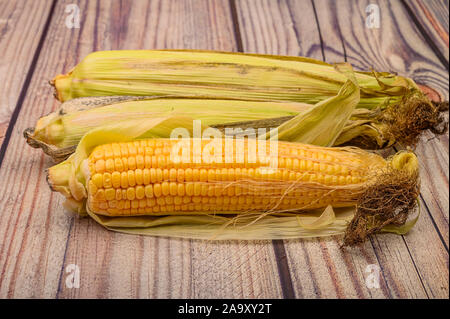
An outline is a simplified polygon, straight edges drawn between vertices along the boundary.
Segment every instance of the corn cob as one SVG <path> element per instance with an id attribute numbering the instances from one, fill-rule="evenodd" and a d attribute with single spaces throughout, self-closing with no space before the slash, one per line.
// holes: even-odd
<path id="1" fill-rule="evenodd" d="M 225 149 L 219 163 L 194 163 L 187 168 L 182 165 L 176 165 L 170 161 L 170 155 L 173 145 L 178 141 L 164 140 L 142 140 L 137 142 L 101 145 L 94 150 L 88 160 L 89 175 L 88 190 L 88 199 L 89 209 L 99 214 L 114 215 L 128 215 L 168 213 L 196 211 L 240 211 L 273 209 L 278 203 L 280 209 L 322 208 L 328 205 L 345 206 L 354 204 L 357 198 L 352 191 L 337 189 L 329 195 L 331 186 L 341 186 L 351 189 L 366 181 L 369 165 L 376 169 L 382 166 L 384 162 L 377 157 L 363 164 L 358 157 L 350 157 L 340 164 L 333 161 L 333 152 L 316 151 L 302 145 L 287 145 L 280 142 L 279 149 L 280 168 L 266 173 L 259 163 L 249 163 L 248 157 L 241 163 L 224 163 Z M 300 182 L 317 184 L 313 191 Z M 248 142 L 244 147 L 248 150 Z"/>
<path id="2" fill-rule="evenodd" d="M 134 97 L 127 97 L 125 101 L 119 97 L 113 97 L 115 102 L 109 104 L 101 100 L 111 101 L 111 97 L 96 97 L 76 99 L 63 103 L 60 109 L 41 118 L 37 121 L 36 126 L 28 131 L 33 133 L 29 137 L 37 142 L 42 142 L 60 148 L 70 147 L 76 145 L 85 133 L 93 128 L 114 123 L 118 121 L 140 118 L 173 115 L 187 116 L 197 120 L 201 120 L 206 126 L 224 126 L 231 127 L 238 123 L 243 127 L 253 124 L 260 126 L 276 126 L 311 108 L 311 105 L 298 103 L 256 102 L 224 100 L 194 99 L 166 98 L 149 98 L 138 100 Z M 74 103 L 78 107 L 73 107 Z"/>
<path id="3" fill-rule="evenodd" d="M 140 126 L 146 129 L 138 134 L 148 137 L 169 137 L 171 133 L 170 129 L 161 130 L 154 127 L 159 125 L 158 118 L 166 118 L 185 117 L 184 125 L 190 126 L 194 120 L 202 122 L 203 126 L 215 126 L 226 132 L 233 130 L 228 135 L 239 135 L 239 130 L 248 136 L 257 129 L 262 128 L 270 130 L 277 127 L 278 137 L 283 140 L 303 142 L 318 145 L 329 146 L 333 144 L 350 118 L 359 99 L 359 88 L 349 79 L 336 96 L 320 102 L 313 106 L 307 104 L 283 102 L 266 102 L 207 99 L 132 97 L 96 97 L 75 99 L 64 103 L 59 110 L 40 119 L 35 128 L 25 129 L 24 136 L 32 147 L 41 148 L 56 161 L 63 159 L 73 152 L 76 145 L 81 137 L 91 129 L 127 121 L 138 121 Z M 108 105 L 112 101 L 119 102 Z M 187 123 L 186 119 L 190 119 L 191 123 Z M 365 119 L 362 123 L 369 123 Z"/>
<path id="4" fill-rule="evenodd" d="M 66 102 L 56 111 L 39 119 L 35 127 L 25 130 L 24 134 L 27 141 L 32 147 L 42 148 L 44 152 L 58 162 L 65 159 L 74 151 L 76 146 L 84 134 L 93 128 L 125 120 L 145 117 L 149 118 L 172 114 L 181 115 L 202 121 L 204 125 L 215 127 L 223 131 L 227 128 L 272 128 L 287 125 L 297 115 L 312 111 L 315 106 L 310 104 L 289 102 L 272 102 L 199 99 L 161 98 L 116 96 L 114 97 L 100 97 L 78 98 Z M 399 123 L 396 116 L 392 116 L 391 108 L 380 111 L 372 111 L 364 109 L 354 109 L 350 118 L 346 122 L 341 132 L 337 132 L 333 145 L 337 146 L 342 144 L 359 146 L 363 148 L 374 149 L 387 147 L 398 141 L 404 141 L 403 134 L 409 138 L 413 136 L 405 126 L 411 127 L 411 122 L 415 121 L 413 114 L 408 114 L 407 123 Z M 306 130 L 312 128 L 303 128 L 301 123 L 297 122 L 292 125 L 295 130 L 294 134 L 280 137 L 281 140 L 291 141 Z M 340 117 L 329 116 L 328 120 L 322 120 L 322 124 L 318 131 L 329 132 L 327 127 L 333 125 Z M 322 111 L 331 113 L 332 108 L 337 108 L 343 117 L 343 106 L 331 105 Z"/>
<path id="5" fill-rule="evenodd" d="M 336 94 L 347 79 L 346 75 L 335 69 L 332 65 L 309 58 L 208 51 L 182 50 L 122 50 L 120 51 L 102 51 L 91 53 L 79 64 L 67 74 L 56 76 L 53 81 L 58 99 L 64 101 L 78 97 L 106 95 L 169 95 L 219 98 L 224 99 L 287 101 L 301 102 L 313 104 Z M 413 82 L 406 78 L 385 73 L 373 74 L 356 71 L 355 75 L 362 92 L 361 106 L 371 108 L 381 105 L 389 99 L 389 103 L 398 102 L 407 91 L 416 88 Z"/>
<path id="6" fill-rule="evenodd" d="M 93 52 L 67 74 L 56 76 L 52 82 L 56 90 L 55 94 L 59 100 L 64 101 L 79 97 L 114 95 L 165 96 L 263 101 L 282 101 L 314 104 L 336 95 L 349 77 L 338 67 L 309 58 L 207 51 L 181 50 L 123 50 Z M 431 103 L 411 79 L 387 73 L 354 72 L 354 77 L 361 90 L 361 97 L 357 107 L 370 113 L 371 118 L 382 124 L 377 127 L 366 126 L 361 118 L 347 128 L 339 144 L 345 143 L 347 139 L 356 139 L 351 143 L 370 148 L 376 148 L 394 140 L 406 145 L 414 145 L 420 132 L 429 129 L 438 134 L 445 130 L 439 108 Z M 361 130 L 368 134 L 360 136 Z M 373 138 L 365 138 L 370 134 Z"/>
<path id="7" fill-rule="evenodd" d="M 347 244 L 357 243 L 374 231 L 378 231 L 389 223 L 403 224 L 409 211 L 415 204 L 415 200 L 418 195 L 418 164 L 414 153 L 401 152 L 388 161 L 377 155 L 353 148 L 326 148 L 297 143 L 278 142 L 276 154 L 254 140 L 220 139 L 214 150 L 210 148 L 211 141 L 189 139 L 186 145 L 188 152 L 183 154 L 189 161 L 180 161 L 177 140 L 163 139 L 147 139 L 128 142 L 101 144 L 79 161 L 79 168 L 70 160 L 48 169 L 48 179 L 51 189 L 65 194 L 69 205 L 80 211 L 86 209 L 89 214 L 109 216 L 119 216 L 213 214 L 283 213 L 320 208 L 359 206 L 358 219 L 349 224 L 354 229 L 346 235 Z M 201 149 L 196 153 L 196 145 Z M 257 158 L 250 154 L 258 154 Z"/>

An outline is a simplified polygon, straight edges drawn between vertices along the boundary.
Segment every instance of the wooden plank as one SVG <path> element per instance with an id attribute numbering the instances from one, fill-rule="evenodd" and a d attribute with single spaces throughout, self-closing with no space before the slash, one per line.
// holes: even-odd
<path id="1" fill-rule="evenodd" d="M 7 129 L 9 121 L 17 104 L 22 88 L 32 63 L 34 53 L 39 43 L 48 16 L 52 5 L 52 0 L 30 2 L 25 0 L 12 1 L 4 0 L 0 0 L 0 52 L 2 52 L 0 59 L 0 96 L 2 97 L 0 101 L 0 145 L 1 145 Z M 28 32 L 28 30 L 33 30 L 33 32 Z"/>
<path id="2" fill-rule="evenodd" d="M 400 237 L 386 234 L 382 236 L 373 236 L 371 240 L 356 248 L 347 248 L 343 250 L 340 247 L 341 237 L 305 240 L 285 241 L 285 245 L 289 255 L 289 263 L 296 293 L 298 298 L 426 298 L 426 294 L 414 269 L 409 255 Z M 365 285 L 369 275 L 373 273 L 373 269 L 377 269 L 379 288 Z M 384 243 L 382 248 L 378 243 L 379 239 Z"/>
<path id="3" fill-rule="evenodd" d="M 267 0 L 263 0 L 256 3 L 249 1 L 237 1 L 238 18 L 242 39 L 244 51 L 251 53 L 263 53 L 307 56 L 319 59 L 322 59 L 321 46 L 319 40 L 319 33 L 314 18 L 314 12 L 311 5 L 302 1 L 282 2 Z M 302 12 L 304 16 L 293 15 L 293 12 Z"/>
<path id="4" fill-rule="evenodd" d="M 339 250 L 337 240 L 307 240 L 285 241 L 286 250 L 295 292 L 297 297 L 395 297 L 399 298 L 412 297 L 426 297 L 427 293 L 415 268 L 414 261 L 401 237 L 392 235 L 378 235 L 371 242 L 349 252 Z M 364 28 L 364 20 L 348 2 L 316 1 L 312 3 L 295 1 L 264 2 L 257 5 L 250 1 L 240 1 L 238 7 L 239 18 L 244 50 L 253 52 L 279 54 L 294 54 L 307 55 L 319 59 L 325 56 L 326 60 L 331 62 L 342 61 L 346 59 L 347 34 L 355 36 L 355 40 L 348 46 L 364 46 L 356 40 L 363 37 L 362 42 L 367 41 L 366 35 L 355 35 L 348 25 L 348 16 L 361 21 L 361 25 L 356 26 L 358 30 Z M 382 277 L 381 290 L 368 289 L 365 284 L 366 267 L 371 264 L 380 265 Z M 370 54 L 374 55 L 372 50 L 367 59 L 363 52 L 358 59 L 352 59 L 352 63 L 363 61 L 371 64 Z M 319 25 L 303 17 L 318 15 Z M 320 35 L 323 39 L 323 56 L 320 48 Z M 315 48 L 317 50 L 299 50 L 298 47 Z M 436 232 L 433 238 L 439 244 Z M 276 42 L 283 43 L 291 43 L 290 47 Z M 367 70 L 367 64 L 359 67 Z M 439 73 L 435 78 L 443 78 Z M 296 47 L 295 42 L 301 43 Z M 345 32 L 340 29 L 346 27 Z M 386 249 L 380 247 L 391 247 Z"/>
<path id="5" fill-rule="evenodd" d="M 328 32 L 322 32 L 326 62 L 337 62 L 346 59 L 354 65 L 356 69 L 369 70 L 373 68 L 379 70 L 395 72 L 415 79 L 418 83 L 425 84 L 440 92 L 448 92 L 448 73 L 445 68 L 411 22 L 407 13 L 399 1 L 377 1 L 373 2 L 363 1 L 351 5 L 345 0 L 331 2 L 327 0 L 315 0 L 315 4 L 320 26 Z M 380 28 L 369 28 L 365 27 L 367 14 L 365 10 L 369 4 L 377 4 L 380 9 Z M 353 19 L 348 19 L 349 15 Z"/>
<path id="6" fill-rule="evenodd" d="M 92 50 L 134 48 L 186 48 L 235 50 L 236 46 L 228 1 L 175 1 L 77 1 L 81 14 L 80 29 L 68 29 L 60 25 L 66 16 L 65 6 L 73 1 L 58 2 L 50 28 L 37 64 L 35 72 L 12 136 L 0 172 L 0 209 L 2 213 L 0 217 L 0 297 L 90 298 L 95 297 L 123 298 L 138 297 L 172 298 L 209 297 L 246 297 L 277 298 L 282 296 L 277 267 L 272 245 L 262 242 L 214 242 L 131 236 L 107 231 L 90 219 L 81 219 L 70 214 L 62 208 L 62 196 L 50 192 L 46 185 L 43 170 L 51 164 L 38 150 L 31 149 L 24 143 L 21 133 L 26 127 L 32 126 L 37 118 L 57 107 L 46 81 L 56 74 L 68 70 Z M 78 265 L 80 272 L 80 289 L 66 287 L 67 267 L 72 264 Z"/>
<path id="7" fill-rule="evenodd" d="M 411 11 L 417 19 L 418 22 L 424 30 L 426 35 L 436 46 L 447 61 L 448 66 L 449 54 L 449 2 L 446 0 L 425 0 L 427 1 L 419 0 L 405 0 L 405 4 Z"/>
<path id="8" fill-rule="evenodd" d="M 414 261 L 426 291 L 429 298 L 437 298 L 448 299 L 449 295 L 449 273 L 448 269 L 449 256 L 448 251 L 442 241 L 442 237 L 439 237 L 437 232 L 433 232 L 434 225 L 432 219 L 422 217 L 426 212 L 425 201 L 421 200 L 420 204 L 423 211 L 422 215 L 415 227 L 409 234 L 403 237 L 410 253 Z M 448 237 L 447 242 L 448 245 Z"/>
<path id="9" fill-rule="evenodd" d="M 329 31 L 323 34 L 324 48 L 326 60 L 330 62 L 341 61 L 345 59 L 352 63 L 356 69 L 367 70 L 371 68 L 382 71 L 392 71 L 412 78 L 418 82 L 436 90 L 444 100 L 448 100 L 448 72 L 412 24 L 399 24 L 394 21 L 408 21 L 409 16 L 399 1 L 378 1 L 382 22 L 379 29 L 369 29 L 365 27 L 366 8 L 369 3 L 364 1 L 349 7 L 344 4 L 348 2 L 330 2 L 322 0 L 314 1 L 316 6 L 320 25 Z M 432 134 L 425 134 L 417 150 L 421 158 L 423 167 L 429 168 L 423 181 L 424 185 L 435 185 L 437 180 L 442 193 L 448 193 L 448 182 L 441 178 L 446 175 L 445 170 L 436 170 L 436 164 L 426 161 L 432 158 L 426 153 L 420 153 L 424 146 L 435 149 L 436 154 L 448 154 L 447 137 L 431 139 Z M 436 206 L 436 210 L 430 211 L 437 222 L 437 226 L 442 235 L 448 233 L 448 208 L 444 206 Z M 353 20 L 344 20 L 349 11 L 353 14 Z M 427 197 L 425 202 L 432 202 L 436 199 Z M 445 200 L 449 196 L 444 194 L 442 198 Z M 343 46 L 345 50 L 335 50 Z M 424 196 L 428 195 L 425 191 Z"/>
<path id="10" fill-rule="evenodd" d="M 343 56 L 358 69 L 366 69 L 370 66 L 378 70 L 388 70 L 414 78 L 419 82 L 439 91 L 442 95 L 448 99 L 448 73 L 437 57 L 424 40 L 412 23 L 407 23 L 409 16 L 400 2 L 390 1 L 361 1 L 357 3 L 329 2 L 319 0 L 314 2 L 318 13 L 319 26 L 331 32 L 323 33 L 323 38 L 326 58 L 335 59 Z M 448 204 L 448 170 L 448 148 L 445 144 L 445 136 L 441 139 L 435 139 L 426 143 L 422 143 L 417 150 L 422 168 L 422 183 L 423 213 L 418 223 L 417 228 L 404 238 L 407 246 L 428 296 L 433 297 L 448 297 L 448 286 L 442 290 L 442 280 L 448 277 L 448 238 L 446 247 L 441 238 L 448 237 Z M 379 5 L 382 22 L 379 29 L 370 29 L 365 27 L 366 8 L 370 3 Z M 384 237 L 376 236 L 380 247 L 391 246 L 392 241 L 386 241 L 382 244 Z M 329 52 L 328 47 L 338 47 L 343 44 L 346 51 L 338 53 L 334 50 Z M 438 160 L 443 160 L 442 167 L 436 165 Z M 434 188 L 440 188 L 439 192 L 429 192 Z M 426 248 L 420 243 L 432 243 Z M 351 11 L 352 20 L 346 19 Z M 433 267 L 430 267 L 430 260 L 434 260 Z M 442 154 L 433 158 L 432 154 Z M 435 204 L 440 202 L 443 206 Z"/>
<path id="11" fill-rule="evenodd" d="M 448 147 L 449 143 L 448 133 L 442 136 L 436 137 L 431 134 L 427 134 L 423 137 L 421 142 L 416 149 L 416 153 L 420 156 L 421 182 L 421 193 L 423 198 L 430 213 L 434 223 L 438 229 L 445 244 L 448 250 L 449 240 L 449 187 L 448 183 L 449 179 L 449 172 L 448 168 L 449 158 L 449 151 Z"/>

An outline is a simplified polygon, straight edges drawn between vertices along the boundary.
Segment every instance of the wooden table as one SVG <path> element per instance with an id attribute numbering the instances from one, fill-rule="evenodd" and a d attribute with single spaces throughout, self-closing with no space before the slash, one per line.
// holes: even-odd
<path id="1" fill-rule="evenodd" d="M 47 81 L 59 73 L 66 72 L 90 52 L 97 50 L 171 48 L 207 49 L 307 56 L 331 62 L 346 60 L 363 70 L 375 69 L 397 72 L 431 88 L 432 97 L 448 100 L 449 34 L 448 1 L 416 1 L 238 0 L 182 0 L 120 1 L 0 0 L 0 135 L 2 139 L 0 160 L 0 298 L 317 298 L 449 298 L 449 292 L 449 144 L 448 135 L 433 138 L 430 134 L 425 135 L 417 149 L 422 172 L 421 216 L 415 228 L 406 236 L 384 234 L 374 236 L 361 247 L 343 250 L 339 248 L 341 238 L 275 241 L 237 241 L 215 242 L 134 236 L 107 231 L 90 219 L 80 219 L 62 209 L 63 197 L 47 188 L 44 170 L 53 163 L 40 152 L 27 146 L 21 134 L 24 129 L 34 125 L 37 119 L 59 106 Z M 380 28 L 367 28 L 365 19 L 375 11 L 365 12 L 369 3 L 377 4 L 380 14 Z M 66 19 L 73 3 L 80 9 L 80 28 L 67 28 Z M 80 276 L 80 288 L 67 284 L 71 264 L 77 265 Z M 365 284 L 375 266 L 379 266 L 379 288 Z"/>

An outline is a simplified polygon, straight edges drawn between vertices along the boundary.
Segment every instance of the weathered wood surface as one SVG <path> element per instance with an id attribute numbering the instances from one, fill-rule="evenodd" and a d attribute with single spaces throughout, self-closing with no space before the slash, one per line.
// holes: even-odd
<path id="1" fill-rule="evenodd" d="M 1 0 L 0 5 L 0 94 L 0 147 L 6 133 L 7 127 L 15 108 L 19 101 L 23 86 L 26 85 L 27 77 L 33 70 L 32 64 L 34 56 L 45 28 L 47 19 L 50 13 L 52 5 L 52 1 L 31 1 L 21 0 L 17 1 Z M 33 30 L 33 32 L 26 32 L 29 30 Z"/>
<path id="2" fill-rule="evenodd" d="M 122 1 L 119 8 L 108 1 L 79 2 L 82 15 L 80 29 L 68 29 L 60 24 L 65 18 L 65 2 L 58 3 L 45 41 L 36 66 L 36 70 L 16 124 L 8 148 L 0 172 L 2 217 L 0 221 L 1 247 L 0 261 L 2 272 L 0 287 L 0 297 L 56 297 L 60 298 L 81 297 L 218 297 L 282 297 L 275 257 L 270 243 L 254 242 L 234 242 L 217 244 L 210 242 L 132 236 L 108 232 L 89 219 L 80 219 L 67 214 L 62 208 L 62 197 L 48 190 L 43 170 L 51 164 L 39 151 L 30 148 L 25 144 L 20 132 L 33 124 L 37 117 L 54 109 L 57 104 L 46 81 L 57 73 L 67 70 L 91 51 L 105 49 L 142 48 L 186 48 L 236 50 L 228 3 L 221 1 L 194 1 L 174 2 L 160 1 L 142 2 Z M 68 289 L 65 284 L 65 269 L 70 264 L 77 264 L 82 272 L 80 289 Z M 142 21 L 148 22 L 143 29 Z"/>
<path id="3" fill-rule="evenodd" d="M 335 7 L 331 7 L 324 1 L 318 0 L 316 4 L 319 24 L 327 30 L 334 30 L 338 32 L 340 41 L 345 49 L 342 55 L 357 68 L 366 69 L 389 70 L 413 78 L 419 83 L 424 84 L 435 89 L 448 99 L 448 72 L 435 53 L 428 45 L 423 34 L 411 23 L 401 23 L 410 20 L 407 11 L 398 1 L 362 1 L 354 2 L 347 10 L 343 5 L 343 1 L 334 2 Z M 448 238 L 448 205 L 440 207 L 434 204 L 435 200 L 434 196 L 428 198 L 429 192 L 422 192 L 422 215 L 416 228 L 408 235 L 404 237 L 406 249 L 411 255 L 409 259 L 417 269 L 418 274 L 428 296 L 448 297 L 448 289 L 441 289 L 442 282 L 448 281 L 448 244 L 442 243 L 440 238 Z M 435 159 L 430 159 L 430 155 L 420 148 L 416 150 L 422 166 L 428 166 L 427 175 L 422 175 L 422 189 L 430 189 L 430 185 L 437 185 L 443 192 L 440 201 L 448 201 L 448 170 L 443 165 L 441 171 L 435 164 Z M 380 9 L 381 21 L 379 29 L 369 29 L 365 27 L 364 11 L 369 3 L 379 4 Z M 437 152 L 448 158 L 448 145 L 440 143 L 441 139 L 435 139 L 427 143 Z M 331 33 L 323 34 L 324 47 L 330 47 L 337 46 L 336 39 Z M 431 243 L 425 253 L 423 249 L 413 249 L 412 241 L 417 245 L 421 243 Z M 350 11 L 353 18 L 348 24 L 342 22 Z M 380 241 L 384 241 L 386 237 L 376 236 Z M 393 242 L 388 240 L 385 245 L 389 245 Z M 338 21 L 330 25 L 330 21 Z M 436 233 L 435 223 L 438 229 Z"/>
<path id="4" fill-rule="evenodd" d="M 358 69 L 367 70 L 371 68 L 396 72 L 416 79 L 421 83 L 435 88 L 448 99 L 448 74 L 434 53 L 408 19 L 405 9 L 399 1 L 386 2 L 360 1 L 356 2 L 315 0 L 311 2 L 291 1 L 265 2 L 239 1 L 239 23 L 244 51 L 276 54 L 305 55 L 331 62 L 349 61 Z M 448 282 L 448 244 L 440 240 L 448 241 L 448 169 L 445 168 L 448 162 L 448 145 L 437 141 L 448 139 L 448 135 L 425 144 L 440 156 L 434 157 L 420 146 L 417 151 L 426 174 L 423 178 L 423 212 L 418 226 L 405 239 L 392 235 L 374 236 L 372 241 L 350 255 L 337 249 L 336 241 L 326 240 L 298 241 L 285 241 L 291 274 L 300 274 L 293 279 L 296 296 L 355 297 L 432 297 L 448 297 L 448 286 L 442 290 L 442 282 Z M 367 289 L 365 282 L 365 267 L 370 264 L 376 264 L 381 267 L 385 285 L 379 291 Z M 366 14 L 365 10 L 369 3 L 379 4 L 381 19 L 380 29 L 370 29 L 365 26 Z M 428 242 L 434 243 L 427 249 L 412 249 L 412 240 L 417 248 Z M 304 16 L 316 16 L 317 20 L 305 22 Z M 432 250 L 433 260 L 426 257 Z M 437 163 L 442 158 L 442 167 Z M 301 246 L 304 253 L 298 254 Z M 431 195 L 430 190 L 437 193 Z"/>
<path id="5" fill-rule="evenodd" d="M 134 236 L 108 232 L 91 220 L 69 215 L 62 207 L 63 196 L 49 192 L 43 171 L 52 163 L 38 151 L 27 147 L 21 135 L 22 130 L 33 125 L 36 119 L 59 106 L 46 82 L 56 74 L 65 72 L 91 51 L 115 49 L 180 48 L 210 49 L 308 56 L 330 62 L 347 60 L 360 69 L 376 69 L 398 72 L 434 89 L 444 98 L 448 100 L 448 72 L 441 58 L 433 49 L 433 43 L 446 59 L 448 69 L 448 13 L 441 11 L 449 2 L 379 1 L 339 1 L 251 0 L 115 1 L 77 1 L 81 14 L 80 29 L 65 28 L 66 6 L 74 1 L 36 1 L 34 5 L 8 1 L 0 2 L 0 47 L 9 53 L 1 56 L 0 93 L 8 97 L 8 110 L 1 103 L 0 121 L 7 124 L 15 109 L 19 113 L 0 157 L 0 261 L 0 298 L 38 297 L 55 298 L 286 298 L 448 298 L 448 135 L 422 142 L 417 149 L 422 168 L 422 215 L 415 229 L 407 236 L 377 235 L 360 247 L 346 250 L 339 249 L 340 238 L 283 241 L 215 242 Z M 369 3 L 379 4 L 381 16 L 380 29 L 367 29 L 365 9 Z M 67 288 L 65 268 L 74 263 L 80 268 L 81 280 L 80 288 Z M 367 265 L 380 266 L 380 288 L 367 288 Z M 5 67 L 18 71 L 20 76 L 2 73 Z M 22 32 L 25 27 L 34 29 L 34 33 Z M 445 33 L 447 37 L 447 56 L 445 50 Z M 424 28 L 417 28 L 417 20 Z"/>
<path id="6" fill-rule="evenodd" d="M 424 29 L 425 33 L 430 39 L 431 46 L 435 46 L 439 50 L 443 57 L 444 62 L 448 67 L 449 53 L 449 18 L 448 14 L 449 8 L 449 4 L 448 0 L 409 0 L 405 1 L 407 10 L 411 10 L 412 16 L 416 18 L 419 25 L 420 23 L 419 30 L 421 27 Z"/>

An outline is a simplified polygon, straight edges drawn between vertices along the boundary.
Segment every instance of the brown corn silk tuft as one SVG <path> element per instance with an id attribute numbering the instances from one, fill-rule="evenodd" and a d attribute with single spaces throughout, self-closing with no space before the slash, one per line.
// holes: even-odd
<path id="1" fill-rule="evenodd" d="M 394 137 L 396 141 L 404 145 L 415 146 L 417 143 L 421 133 L 426 130 L 429 130 L 435 134 L 440 135 L 446 132 L 448 124 L 444 117 L 443 112 L 448 111 L 448 102 L 437 103 L 433 103 L 416 94 L 404 97 L 402 102 L 395 107 L 388 108 L 380 117 L 380 122 L 386 123 L 388 127 L 388 134 Z"/>
<path id="2" fill-rule="evenodd" d="M 431 102 L 420 93 L 414 93 L 404 97 L 400 103 L 389 106 L 375 115 L 370 116 L 372 122 L 363 124 L 370 125 L 380 133 L 376 138 L 370 134 L 361 134 L 342 144 L 342 146 L 355 146 L 366 149 L 381 149 L 391 146 L 395 143 L 399 143 L 400 145 L 415 148 L 422 134 L 428 130 L 437 135 L 442 135 L 448 130 L 448 122 L 444 113 L 448 111 L 448 102 Z M 381 145 L 379 140 L 380 136 L 383 143 Z"/>
<path id="3" fill-rule="evenodd" d="M 418 204 L 417 199 L 420 193 L 419 175 L 418 170 L 397 170 L 389 167 L 380 171 L 374 183 L 370 185 L 365 189 L 357 203 L 355 216 L 348 226 L 344 238 L 343 246 L 352 246 L 364 242 L 369 235 L 382 231 L 386 225 L 401 226 L 405 224 L 411 212 L 415 210 Z"/>

